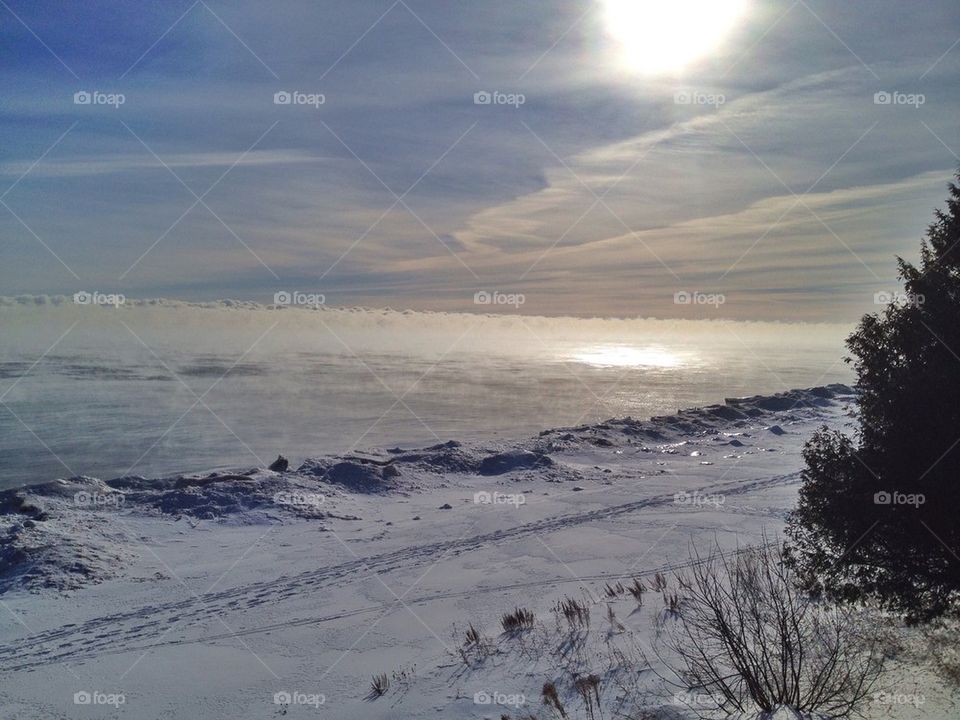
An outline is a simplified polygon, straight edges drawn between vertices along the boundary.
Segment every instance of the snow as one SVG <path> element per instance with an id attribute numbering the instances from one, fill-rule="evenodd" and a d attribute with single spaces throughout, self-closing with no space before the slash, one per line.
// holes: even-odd
<path id="1" fill-rule="evenodd" d="M 694 718 L 690 703 L 643 665 L 665 611 L 659 593 L 648 590 L 641 608 L 627 592 L 608 598 L 603 587 L 685 568 L 691 546 L 737 549 L 779 532 L 797 493 L 803 443 L 820 424 L 850 430 L 851 389 L 831 386 L 770 397 L 748 398 L 644 421 L 627 418 L 549 431 L 512 443 L 452 441 L 425 448 L 389 448 L 309 459 L 286 472 L 244 467 L 170 478 L 67 479 L 0 493 L 2 646 L 0 650 L 0 718 L 260 718 L 285 716 L 331 719 L 519 717 L 543 711 L 539 695 L 545 681 L 555 682 L 572 718 L 587 717 L 570 679 L 597 673 L 607 718 L 626 694 L 656 718 Z M 955 698 L 930 682 L 922 706 L 884 704 L 870 717 L 937 718 L 956 712 Z M 553 610 L 563 598 L 578 598 L 591 610 L 590 627 L 571 631 Z M 536 614 L 534 628 L 509 636 L 500 634 L 499 616 L 520 606 Z M 383 697 L 370 696 L 370 677 L 383 672 L 391 681 Z M 471 623 L 483 636 L 482 646 L 460 651 Z"/>

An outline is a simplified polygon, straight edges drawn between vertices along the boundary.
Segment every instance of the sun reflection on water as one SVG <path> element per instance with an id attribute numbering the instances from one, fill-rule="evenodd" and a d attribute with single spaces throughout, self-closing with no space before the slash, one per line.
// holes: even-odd
<path id="1" fill-rule="evenodd" d="M 672 368 L 684 365 L 684 359 L 677 354 L 663 348 L 651 346 L 641 347 L 626 345 L 603 345 L 586 348 L 575 353 L 571 356 L 574 361 L 598 367 L 639 367 Z"/>

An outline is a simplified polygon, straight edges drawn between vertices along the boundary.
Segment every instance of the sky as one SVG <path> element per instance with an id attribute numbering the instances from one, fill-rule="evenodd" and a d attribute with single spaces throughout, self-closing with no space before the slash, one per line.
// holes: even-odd
<path id="1" fill-rule="evenodd" d="M 326 304 L 458 311 L 613 317 L 718 318 L 847 322 L 877 308 L 878 294 L 896 291 L 896 255 L 914 259 L 934 208 L 942 204 L 960 152 L 960 6 L 953 0 L 840 2 L 821 0 L 625 0 L 487 1 L 426 0 L 83 2 L 0 0 L 0 139 L 0 295 L 93 292 L 200 300 L 231 298 L 270 303 L 280 293 L 321 295 Z"/>

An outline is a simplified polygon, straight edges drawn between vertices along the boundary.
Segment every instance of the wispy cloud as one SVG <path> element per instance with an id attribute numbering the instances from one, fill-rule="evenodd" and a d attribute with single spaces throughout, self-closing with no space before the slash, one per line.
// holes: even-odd
<path id="1" fill-rule="evenodd" d="M 0 163 L 0 175 L 20 176 L 29 170 L 32 177 L 73 177 L 137 171 L 156 168 L 158 164 L 156 160 L 142 153 L 137 155 L 81 156 L 54 162 L 45 162 L 32 169 L 32 163 Z M 290 149 L 286 150 L 252 151 L 239 160 L 235 153 L 181 153 L 165 156 L 162 160 L 172 168 L 221 168 L 233 166 L 254 167 L 269 165 L 283 165 L 307 163 L 321 163 L 331 159 L 307 155 L 300 150 Z"/>

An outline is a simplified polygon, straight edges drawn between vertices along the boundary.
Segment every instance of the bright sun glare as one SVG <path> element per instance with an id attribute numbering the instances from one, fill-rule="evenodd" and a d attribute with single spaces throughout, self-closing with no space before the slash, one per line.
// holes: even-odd
<path id="1" fill-rule="evenodd" d="M 676 71 L 713 50 L 733 27 L 746 10 L 747 0 L 601 0 L 604 6 L 607 31 L 620 44 L 624 62 L 630 69 L 646 73 L 662 73 Z"/>
<path id="2" fill-rule="evenodd" d="M 582 351 L 573 355 L 574 360 L 586 364 L 605 367 L 673 367 L 681 363 L 680 358 L 669 352 L 658 348 L 623 346 L 601 346 Z"/>

